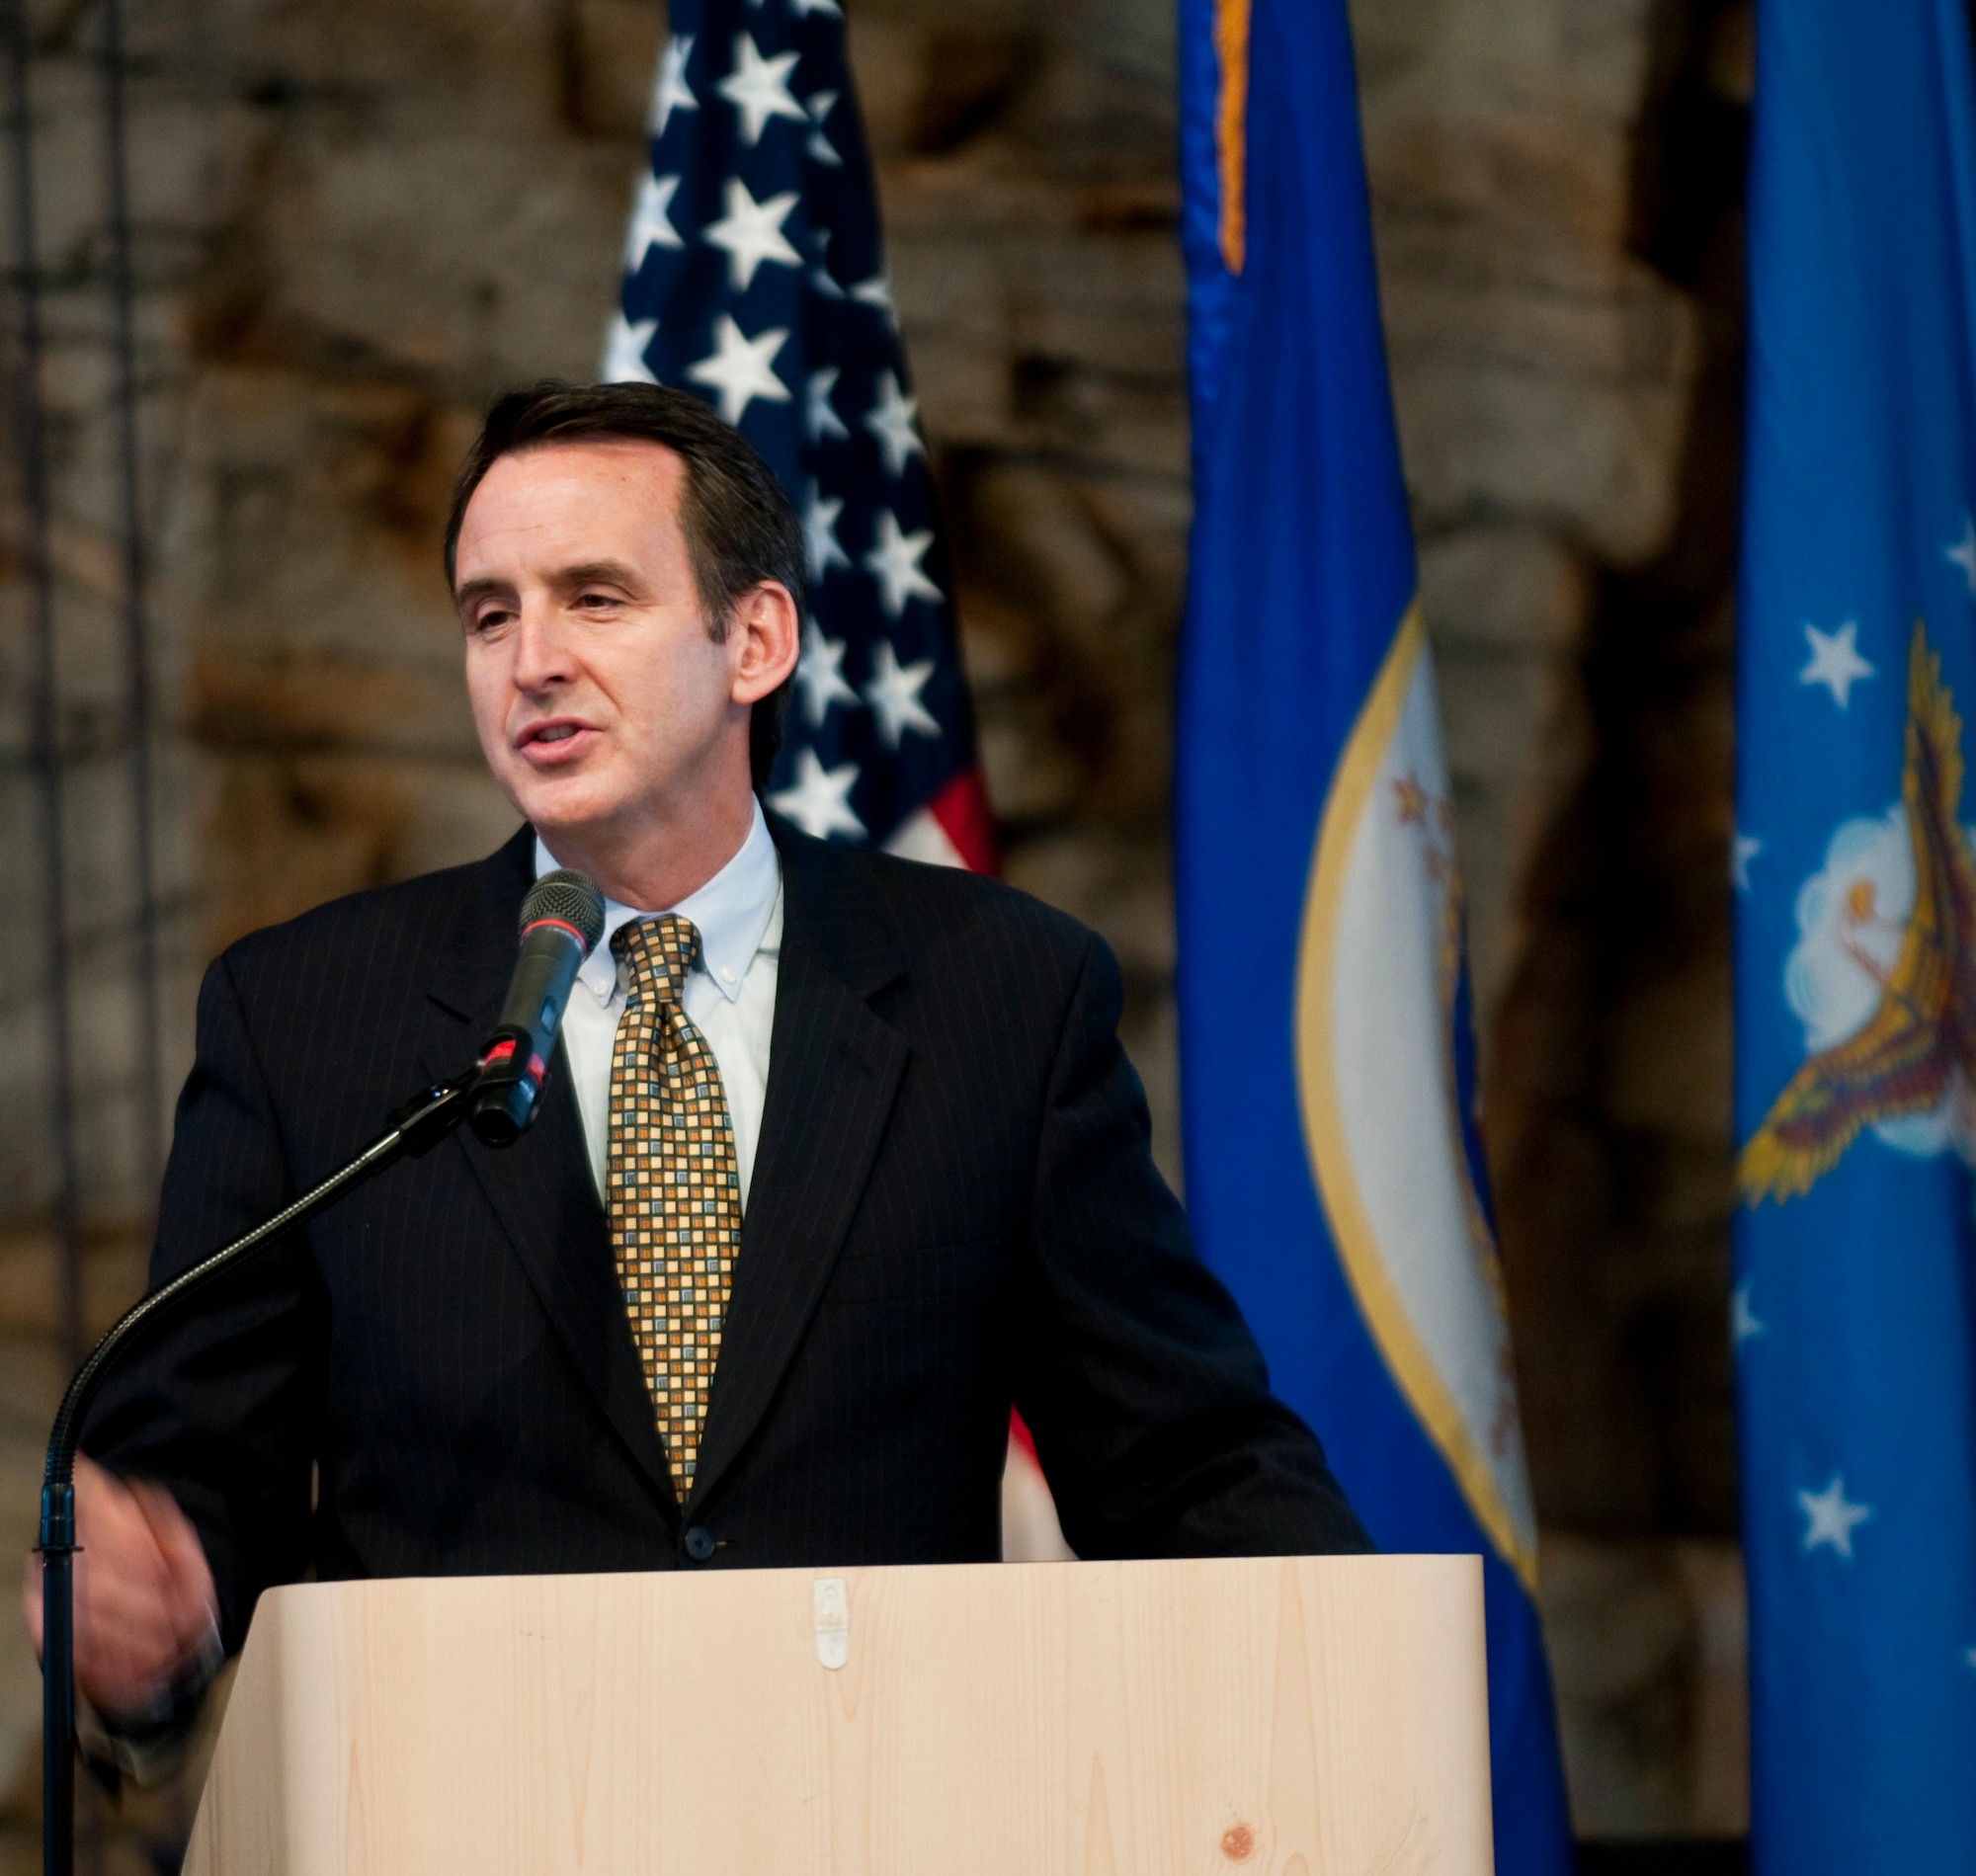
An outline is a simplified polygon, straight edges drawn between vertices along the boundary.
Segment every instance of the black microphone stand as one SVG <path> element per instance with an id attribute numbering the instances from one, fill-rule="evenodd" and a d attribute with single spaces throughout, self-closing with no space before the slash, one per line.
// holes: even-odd
<path id="1" fill-rule="evenodd" d="M 220 1249 L 136 1304 L 99 1341 L 68 1386 L 52 1426 L 44 1470 L 39 1544 L 43 1582 L 43 1876 L 72 1876 L 74 1851 L 73 1557 L 76 1550 L 73 1476 L 77 1447 L 87 1412 L 118 1360 L 145 1329 L 173 1313 L 183 1300 L 271 1241 L 316 1215 L 401 1158 L 425 1154 L 466 1120 L 479 1067 L 421 1093 L 389 1117 L 387 1131 L 330 1177 L 262 1225 Z"/>

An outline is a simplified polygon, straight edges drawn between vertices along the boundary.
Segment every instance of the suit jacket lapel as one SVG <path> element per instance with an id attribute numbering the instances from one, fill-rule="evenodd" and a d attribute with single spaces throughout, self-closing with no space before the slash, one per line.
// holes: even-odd
<path id="1" fill-rule="evenodd" d="M 868 997 L 904 973 L 904 957 L 865 889 L 860 861 L 771 819 L 782 862 L 784 919 L 763 1124 L 718 1361 L 689 1505 L 700 1504 L 752 1435 L 808 1325 L 858 1203 L 886 1125 L 910 1051 L 903 1034 L 869 1008 Z"/>
<path id="2" fill-rule="evenodd" d="M 504 1151 L 489 1150 L 463 1130 L 440 1150 L 465 1159 L 557 1333 L 611 1424 L 665 1497 L 673 1497 L 672 1481 L 614 1266 L 607 1223 L 595 1190 L 566 1058 L 560 1047 L 543 1090 L 541 1109 L 528 1133 Z M 434 1009 L 421 1047 L 422 1066 L 436 1080 L 465 1064 L 494 1017 L 516 958 L 519 904 L 533 875 L 533 832 L 526 828 L 483 867 L 483 890 L 464 915 L 427 987 Z"/>

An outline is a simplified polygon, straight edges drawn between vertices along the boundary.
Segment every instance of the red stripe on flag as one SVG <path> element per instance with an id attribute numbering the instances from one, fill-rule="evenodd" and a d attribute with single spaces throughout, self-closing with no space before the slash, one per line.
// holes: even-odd
<path id="1" fill-rule="evenodd" d="M 945 786 L 927 805 L 927 809 L 949 840 L 969 870 L 992 874 L 1000 869 L 992 816 L 979 768 L 971 768 Z"/>

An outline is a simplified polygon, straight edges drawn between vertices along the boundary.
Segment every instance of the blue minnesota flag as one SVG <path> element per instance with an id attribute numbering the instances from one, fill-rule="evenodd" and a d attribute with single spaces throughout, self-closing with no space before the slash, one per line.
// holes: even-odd
<path id="1" fill-rule="evenodd" d="M 1182 0 L 1182 128 L 1196 509 L 1182 678 L 1177 823 L 1182 1038 L 1189 1206 L 1204 1255 L 1237 1293 L 1264 1346 L 1276 1389 L 1322 1433 L 1340 1478 L 1377 1542 L 1386 1550 L 1479 1552 L 1485 1562 L 1498 1871 L 1513 1876 L 1567 1870 L 1572 1860 L 1548 1684 L 1531 1599 L 1536 1533 L 1515 1398 L 1503 1289 L 1472 1111 L 1472 1062 L 1450 803 L 1380 332 L 1351 50 L 1344 0 Z"/>
<path id="2" fill-rule="evenodd" d="M 1750 384 L 1740 629 L 1737 946 L 1739 1221 L 1733 1322 L 1738 1353 L 1745 1539 L 1751 1591 L 1754 1852 L 1765 1876 L 1939 1876 L 1976 1869 L 1976 1252 L 1970 1168 L 1976 1161 L 1976 800 L 1965 790 L 1966 721 L 1976 701 L 1976 136 L 1969 34 L 1961 0 L 1767 0 L 1761 5 L 1750 233 Z"/>

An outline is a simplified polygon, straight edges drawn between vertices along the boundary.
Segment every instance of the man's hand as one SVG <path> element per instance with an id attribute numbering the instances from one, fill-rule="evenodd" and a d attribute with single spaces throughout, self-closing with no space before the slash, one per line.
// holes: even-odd
<path id="1" fill-rule="evenodd" d="M 214 1582 L 196 1530 L 167 1491 L 151 1482 L 121 1480 L 79 1455 L 74 1480 L 78 1551 L 75 1561 L 75 1672 L 78 1691 L 109 1719 L 139 1714 L 155 1702 L 207 1642 L 217 1617 Z M 30 1555 L 24 1583 L 24 1607 L 28 1629 L 39 1657 L 43 1642 L 42 1580 L 40 1556 Z"/>

